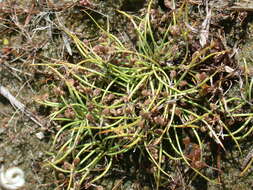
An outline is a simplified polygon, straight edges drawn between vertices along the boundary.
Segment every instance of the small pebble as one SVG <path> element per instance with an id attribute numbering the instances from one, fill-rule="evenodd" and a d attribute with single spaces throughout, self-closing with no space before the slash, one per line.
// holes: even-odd
<path id="1" fill-rule="evenodd" d="M 43 132 L 39 132 L 35 134 L 37 138 L 41 140 L 45 137 Z"/>

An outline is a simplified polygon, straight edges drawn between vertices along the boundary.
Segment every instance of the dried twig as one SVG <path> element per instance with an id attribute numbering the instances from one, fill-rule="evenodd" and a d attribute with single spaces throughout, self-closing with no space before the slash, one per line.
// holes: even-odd
<path id="1" fill-rule="evenodd" d="M 243 176 L 246 171 L 248 170 L 251 165 L 253 161 L 253 148 L 247 155 L 243 161 L 242 165 L 241 169 L 242 167 L 242 173 L 241 171 L 240 176 Z"/>
<path id="2" fill-rule="evenodd" d="M 185 23 L 186 27 L 190 29 L 193 33 L 199 33 L 199 40 L 201 47 L 204 47 L 207 43 L 209 36 L 209 31 L 211 19 L 212 14 L 212 10 L 213 9 L 209 8 L 208 2 L 206 0 L 206 16 L 204 20 L 199 29 L 197 29 L 193 27 L 187 23 Z"/>
<path id="3" fill-rule="evenodd" d="M 234 4 L 235 5 L 229 8 L 230 10 L 241 11 L 253 11 L 253 4 L 252 0 L 242 0 L 239 2 L 237 2 Z"/>
<path id="4" fill-rule="evenodd" d="M 201 26 L 200 35 L 200 40 L 199 40 L 202 47 L 204 47 L 206 45 L 209 35 L 209 29 L 211 18 L 211 14 L 212 12 L 211 7 L 209 10 L 208 3 L 206 0 L 206 17 Z"/>
<path id="5" fill-rule="evenodd" d="M 9 101 L 12 105 L 15 108 L 19 110 L 27 116 L 34 122 L 41 127 L 43 127 L 43 126 L 39 120 L 37 119 L 35 115 L 26 109 L 25 105 L 18 101 L 6 88 L 0 85 L 0 94 L 5 97 L 5 98 L 9 100 Z"/>

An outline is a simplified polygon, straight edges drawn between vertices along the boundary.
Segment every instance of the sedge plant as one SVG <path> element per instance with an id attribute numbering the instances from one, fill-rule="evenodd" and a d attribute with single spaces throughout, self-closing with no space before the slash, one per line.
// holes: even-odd
<path id="1" fill-rule="evenodd" d="M 122 35 L 111 33 L 109 27 L 104 30 L 89 13 L 85 12 L 97 26 L 101 33 L 101 38 L 96 42 L 81 41 L 76 35 L 66 29 L 65 32 L 71 37 L 82 57 L 81 61 L 77 63 L 72 63 L 60 61 L 54 63 L 46 62 L 42 65 L 53 71 L 60 81 L 58 86 L 52 84 L 52 88 L 58 90 L 53 101 L 42 101 L 44 105 L 52 108 L 50 119 L 59 124 L 52 146 L 52 160 L 48 163 L 66 178 L 61 184 L 66 190 L 87 187 L 98 182 L 102 178 L 107 176 L 114 167 L 118 159 L 130 152 L 138 152 L 142 155 L 139 161 L 141 165 L 141 158 L 146 157 L 150 163 L 149 169 L 153 171 L 153 180 L 157 189 L 168 186 L 169 182 L 175 180 L 171 163 L 183 162 L 183 166 L 191 169 L 189 180 L 190 184 L 198 175 L 211 182 L 218 183 L 217 179 L 208 177 L 205 173 L 205 168 L 210 168 L 216 171 L 220 170 L 206 161 L 207 155 L 207 142 L 212 142 L 223 151 L 227 151 L 222 141 L 228 137 L 241 150 L 239 142 L 253 132 L 252 123 L 253 112 L 244 112 L 242 108 L 252 99 L 252 80 L 248 79 L 246 73 L 239 76 L 242 80 L 246 80 L 247 90 L 244 97 L 229 97 L 229 92 L 232 88 L 226 85 L 229 80 L 232 86 L 238 78 L 234 71 L 227 72 L 222 61 L 217 58 L 229 55 L 227 49 L 217 48 L 218 42 L 214 41 L 193 53 L 190 46 L 198 40 L 191 37 L 191 31 L 181 23 L 189 22 L 187 2 L 182 3 L 180 7 L 168 16 L 168 21 L 163 24 L 163 31 L 159 32 L 159 25 L 154 19 L 156 14 L 152 8 L 153 1 L 149 1 L 145 14 L 138 17 L 118 10 L 118 14 L 124 15 L 131 22 L 138 42 L 131 46 L 132 42 L 122 39 Z M 176 27 L 181 28 L 175 33 L 174 31 Z M 235 129 L 235 124 L 240 126 Z"/>

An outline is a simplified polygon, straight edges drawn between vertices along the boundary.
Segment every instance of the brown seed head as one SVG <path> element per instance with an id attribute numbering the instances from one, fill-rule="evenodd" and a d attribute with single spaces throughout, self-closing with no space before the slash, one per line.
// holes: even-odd
<path id="1" fill-rule="evenodd" d="M 182 113 L 182 111 L 178 108 L 176 108 L 175 111 L 175 115 L 179 116 L 180 117 Z"/>
<path id="2" fill-rule="evenodd" d="M 171 70 L 173 71 L 170 71 L 170 78 L 173 79 L 176 77 L 177 73 L 175 70 Z"/>
<path id="3" fill-rule="evenodd" d="M 186 147 L 190 145 L 188 144 L 192 143 L 190 142 L 190 138 L 189 137 L 185 137 L 184 139 L 183 137 L 183 143 Z"/>
<path id="4" fill-rule="evenodd" d="M 206 165 L 203 161 L 197 160 L 199 161 L 195 161 L 193 164 L 194 166 L 193 167 L 197 169 L 200 169 L 205 167 Z"/>
<path id="5" fill-rule="evenodd" d="M 125 113 L 128 114 L 129 114 L 133 113 L 134 109 L 135 108 L 131 105 L 128 105 L 125 109 Z"/>
<path id="6" fill-rule="evenodd" d="M 63 164 L 63 168 L 67 170 L 70 170 L 72 167 L 73 166 L 69 163 L 65 161 Z"/>
<path id="7" fill-rule="evenodd" d="M 75 113 L 72 108 L 67 108 L 64 113 L 64 116 L 67 118 L 73 119 L 75 117 Z"/>
<path id="8" fill-rule="evenodd" d="M 138 125 L 140 128 L 144 128 L 145 126 L 145 120 L 141 120 L 138 124 Z"/>
<path id="9" fill-rule="evenodd" d="M 110 109 L 110 114 L 115 115 L 113 116 L 117 116 L 117 112 L 116 109 Z"/>
<path id="10" fill-rule="evenodd" d="M 148 90 L 145 89 L 141 91 L 141 94 L 144 96 L 151 96 L 152 94 L 152 92 Z"/>
<path id="11" fill-rule="evenodd" d="M 110 109 L 109 108 L 105 108 L 102 112 L 102 114 L 106 116 L 110 115 Z"/>
<path id="12" fill-rule="evenodd" d="M 54 94 L 58 95 L 56 96 L 61 96 L 65 94 L 66 93 L 62 90 L 61 89 L 60 87 L 55 87 L 53 90 Z"/>
<path id="13" fill-rule="evenodd" d="M 202 82 L 203 81 L 208 77 L 206 73 L 204 72 L 200 73 L 197 73 L 196 76 L 198 80 L 198 81 Z"/>
<path id="14" fill-rule="evenodd" d="M 173 36 L 179 36 L 181 32 L 180 27 L 178 25 L 174 25 L 170 27 L 170 34 Z"/>
<path id="15" fill-rule="evenodd" d="M 78 157 L 74 159 L 73 162 L 74 166 L 77 166 L 80 162 L 80 158 Z"/>
<path id="16" fill-rule="evenodd" d="M 87 105 L 88 111 L 92 111 L 94 108 L 95 107 L 93 103 L 89 102 L 87 102 Z"/>
<path id="17" fill-rule="evenodd" d="M 151 99 L 146 99 L 143 104 L 145 105 L 149 105 L 151 103 Z"/>
<path id="18" fill-rule="evenodd" d="M 207 129 L 205 126 L 201 126 L 200 129 L 200 131 L 204 133 L 205 131 L 206 133 Z"/>
<path id="19" fill-rule="evenodd" d="M 87 114 L 86 115 L 86 119 L 90 121 L 90 122 L 94 122 L 95 120 L 94 116 L 90 113 L 89 113 Z"/>
<path id="20" fill-rule="evenodd" d="M 115 95 L 113 94 L 109 94 L 107 98 L 108 101 L 110 101 L 114 99 L 115 97 Z"/>
<path id="21" fill-rule="evenodd" d="M 145 119 L 150 119 L 151 117 L 151 113 L 143 111 L 141 111 L 140 115 Z"/>
<path id="22" fill-rule="evenodd" d="M 188 84 L 187 81 L 183 80 L 181 82 L 180 80 L 179 86 L 182 87 L 186 86 Z"/>
<path id="23" fill-rule="evenodd" d="M 59 179 L 65 179 L 65 175 L 63 173 L 59 173 L 58 176 Z"/>
<path id="24" fill-rule="evenodd" d="M 98 88 L 93 91 L 93 96 L 97 96 L 101 93 L 101 89 L 98 89 Z"/>
<path id="25" fill-rule="evenodd" d="M 123 111 L 122 108 L 120 108 L 116 110 L 116 116 L 118 116 L 122 115 Z"/>
<path id="26" fill-rule="evenodd" d="M 154 122 L 159 125 L 164 126 L 166 126 L 168 122 L 167 119 L 161 116 L 157 116 L 155 117 L 154 118 Z"/>
<path id="27" fill-rule="evenodd" d="M 89 95 L 93 93 L 92 89 L 89 87 L 85 87 L 84 86 L 83 91 L 85 94 L 89 94 Z"/>
<path id="28" fill-rule="evenodd" d="M 109 48 L 101 45 L 97 45 L 93 47 L 93 51 L 98 54 L 106 54 L 109 50 Z"/>

